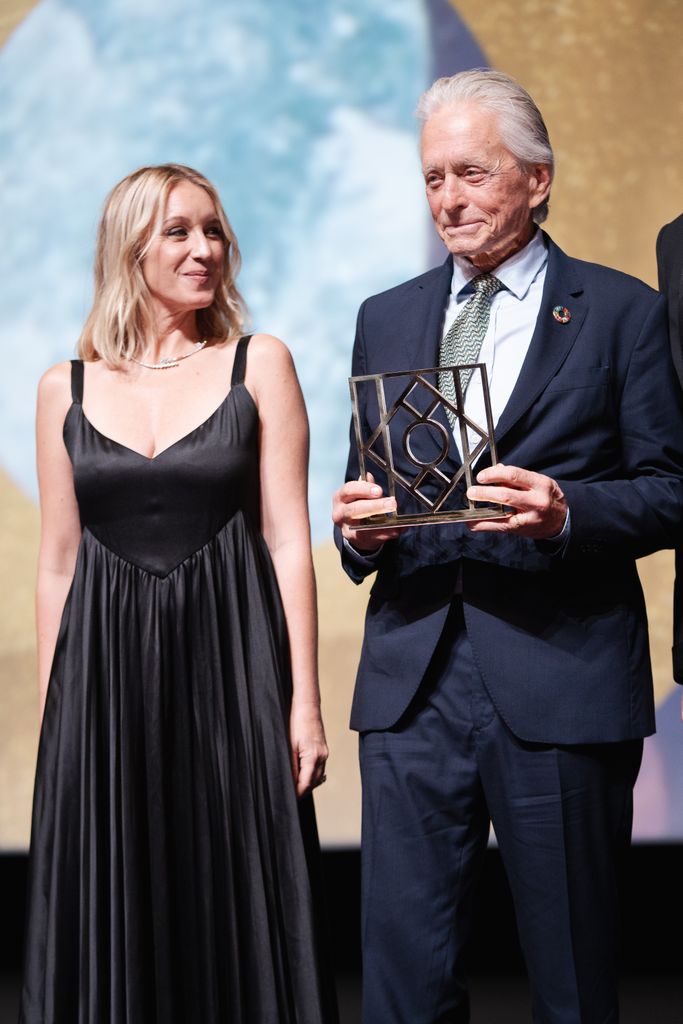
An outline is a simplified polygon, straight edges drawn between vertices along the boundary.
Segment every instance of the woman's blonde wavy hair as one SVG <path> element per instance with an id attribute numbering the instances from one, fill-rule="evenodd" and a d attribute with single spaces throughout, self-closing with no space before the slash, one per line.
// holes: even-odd
<path id="1" fill-rule="evenodd" d="M 199 337 L 219 341 L 229 340 L 242 334 L 247 310 L 235 282 L 241 263 L 237 241 L 214 186 L 200 173 L 184 165 L 165 164 L 140 168 L 126 177 L 115 186 L 107 197 L 98 229 L 94 270 L 94 301 L 78 343 L 78 356 L 85 360 L 103 359 L 113 367 L 120 367 L 130 357 L 140 358 L 154 330 L 150 295 L 142 272 L 142 262 L 154 236 L 159 232 L 170 192 L 179 183 L 188 182 L 205 190 L 211 198 L 224 235 L 225 253 L 221 279 L 211 305 L 196 312 Z"/>

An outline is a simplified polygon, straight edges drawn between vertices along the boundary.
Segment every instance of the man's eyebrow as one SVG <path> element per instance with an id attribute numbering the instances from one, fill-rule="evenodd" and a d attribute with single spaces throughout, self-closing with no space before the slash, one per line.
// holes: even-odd
<path id="1" fill-rule="evenodd" d="M 452 160 L 446 158 L 443 162 L 436 164 L 431 163 L 427 165 L 423 166 L 423 173 L 427 173 L 431 171 L 441 172 L 445 167 L 448 171 L 454 169 L 458 170 L 472 167 L 476 167 L 484 171 L 495 170 L 498 165 L 497 163 L 492 167 L 484 163 L 480 160 L 462 158 L 464 159 Z"/>

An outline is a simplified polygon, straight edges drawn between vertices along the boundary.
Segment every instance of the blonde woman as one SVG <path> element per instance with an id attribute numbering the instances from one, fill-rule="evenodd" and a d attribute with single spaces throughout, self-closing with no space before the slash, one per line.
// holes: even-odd
<path id="1" fill-rule="evenodd" d="M 120 182 L 108 197 L 98 231 L 94 304 L 79 343 L 79 359 L 47 371 L 39 386 L 37 435 L 42 524 L 37 605 L 42 730 L 35 792 L 22 1024 L 241 1024 L 318 1024 L 335 1020 L 334 997 L 320 953 L 307 859 L 317 851 L 310 791 L 323 781 L 327 753 L 317 684 L 315 598 L 306 499 L 308 433 L 305 409 L 290 355 L 282 343 L 268 334 L 243 337 L 243 304 L 234 280 L 240 263 L 237 243 L 213 185 L 190 167 L 165 165 L 140 169 Z"/>

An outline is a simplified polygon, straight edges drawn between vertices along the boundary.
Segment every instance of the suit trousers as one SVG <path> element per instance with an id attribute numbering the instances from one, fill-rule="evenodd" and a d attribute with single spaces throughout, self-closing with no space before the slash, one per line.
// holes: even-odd
<path id="1" fill-rule="evenodd" d="M 618 1021 L 616 978 L 617 915 L 616 856 L 630 841 L 634 785 L 642 757 L 642 740 L 583 746 L 559 746 L 524 742 L 513 735 L 495 709 L 477 667 L 458 600 L 451 609 L 444 632 L 415 701 L 395 728 L 361 734 L 360 754 L 363 789 L 362 868 L 363 1024 L 458 1024 L 469 1021 L 469 1002 L 462 962 L 472 913 L 473 889 L 492 821 L 513 897 L 519 934 L 530 982 L 534 1021 L 540 1024 L 611 1024 Z"/>

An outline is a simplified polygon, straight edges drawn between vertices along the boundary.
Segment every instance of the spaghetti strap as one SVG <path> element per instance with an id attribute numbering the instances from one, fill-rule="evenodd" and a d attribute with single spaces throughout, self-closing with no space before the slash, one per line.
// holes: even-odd
<path id="1" fill-rule="evenodd" d="M 83 393 L 84 371 L 83 361 L 79 359 L 73 359 L 71 362 L 71 387 L 72 401 L 77 404 L 82 404 Z"/>
<path id="2" fill-rule="evenodd" d="M 252 335 L 247 335 L 240 338 L 238 342 L 233 364 L 231 383 L 231 387 L 243 383 L 245 378 L 246 366 L 247 346 Z"/>

